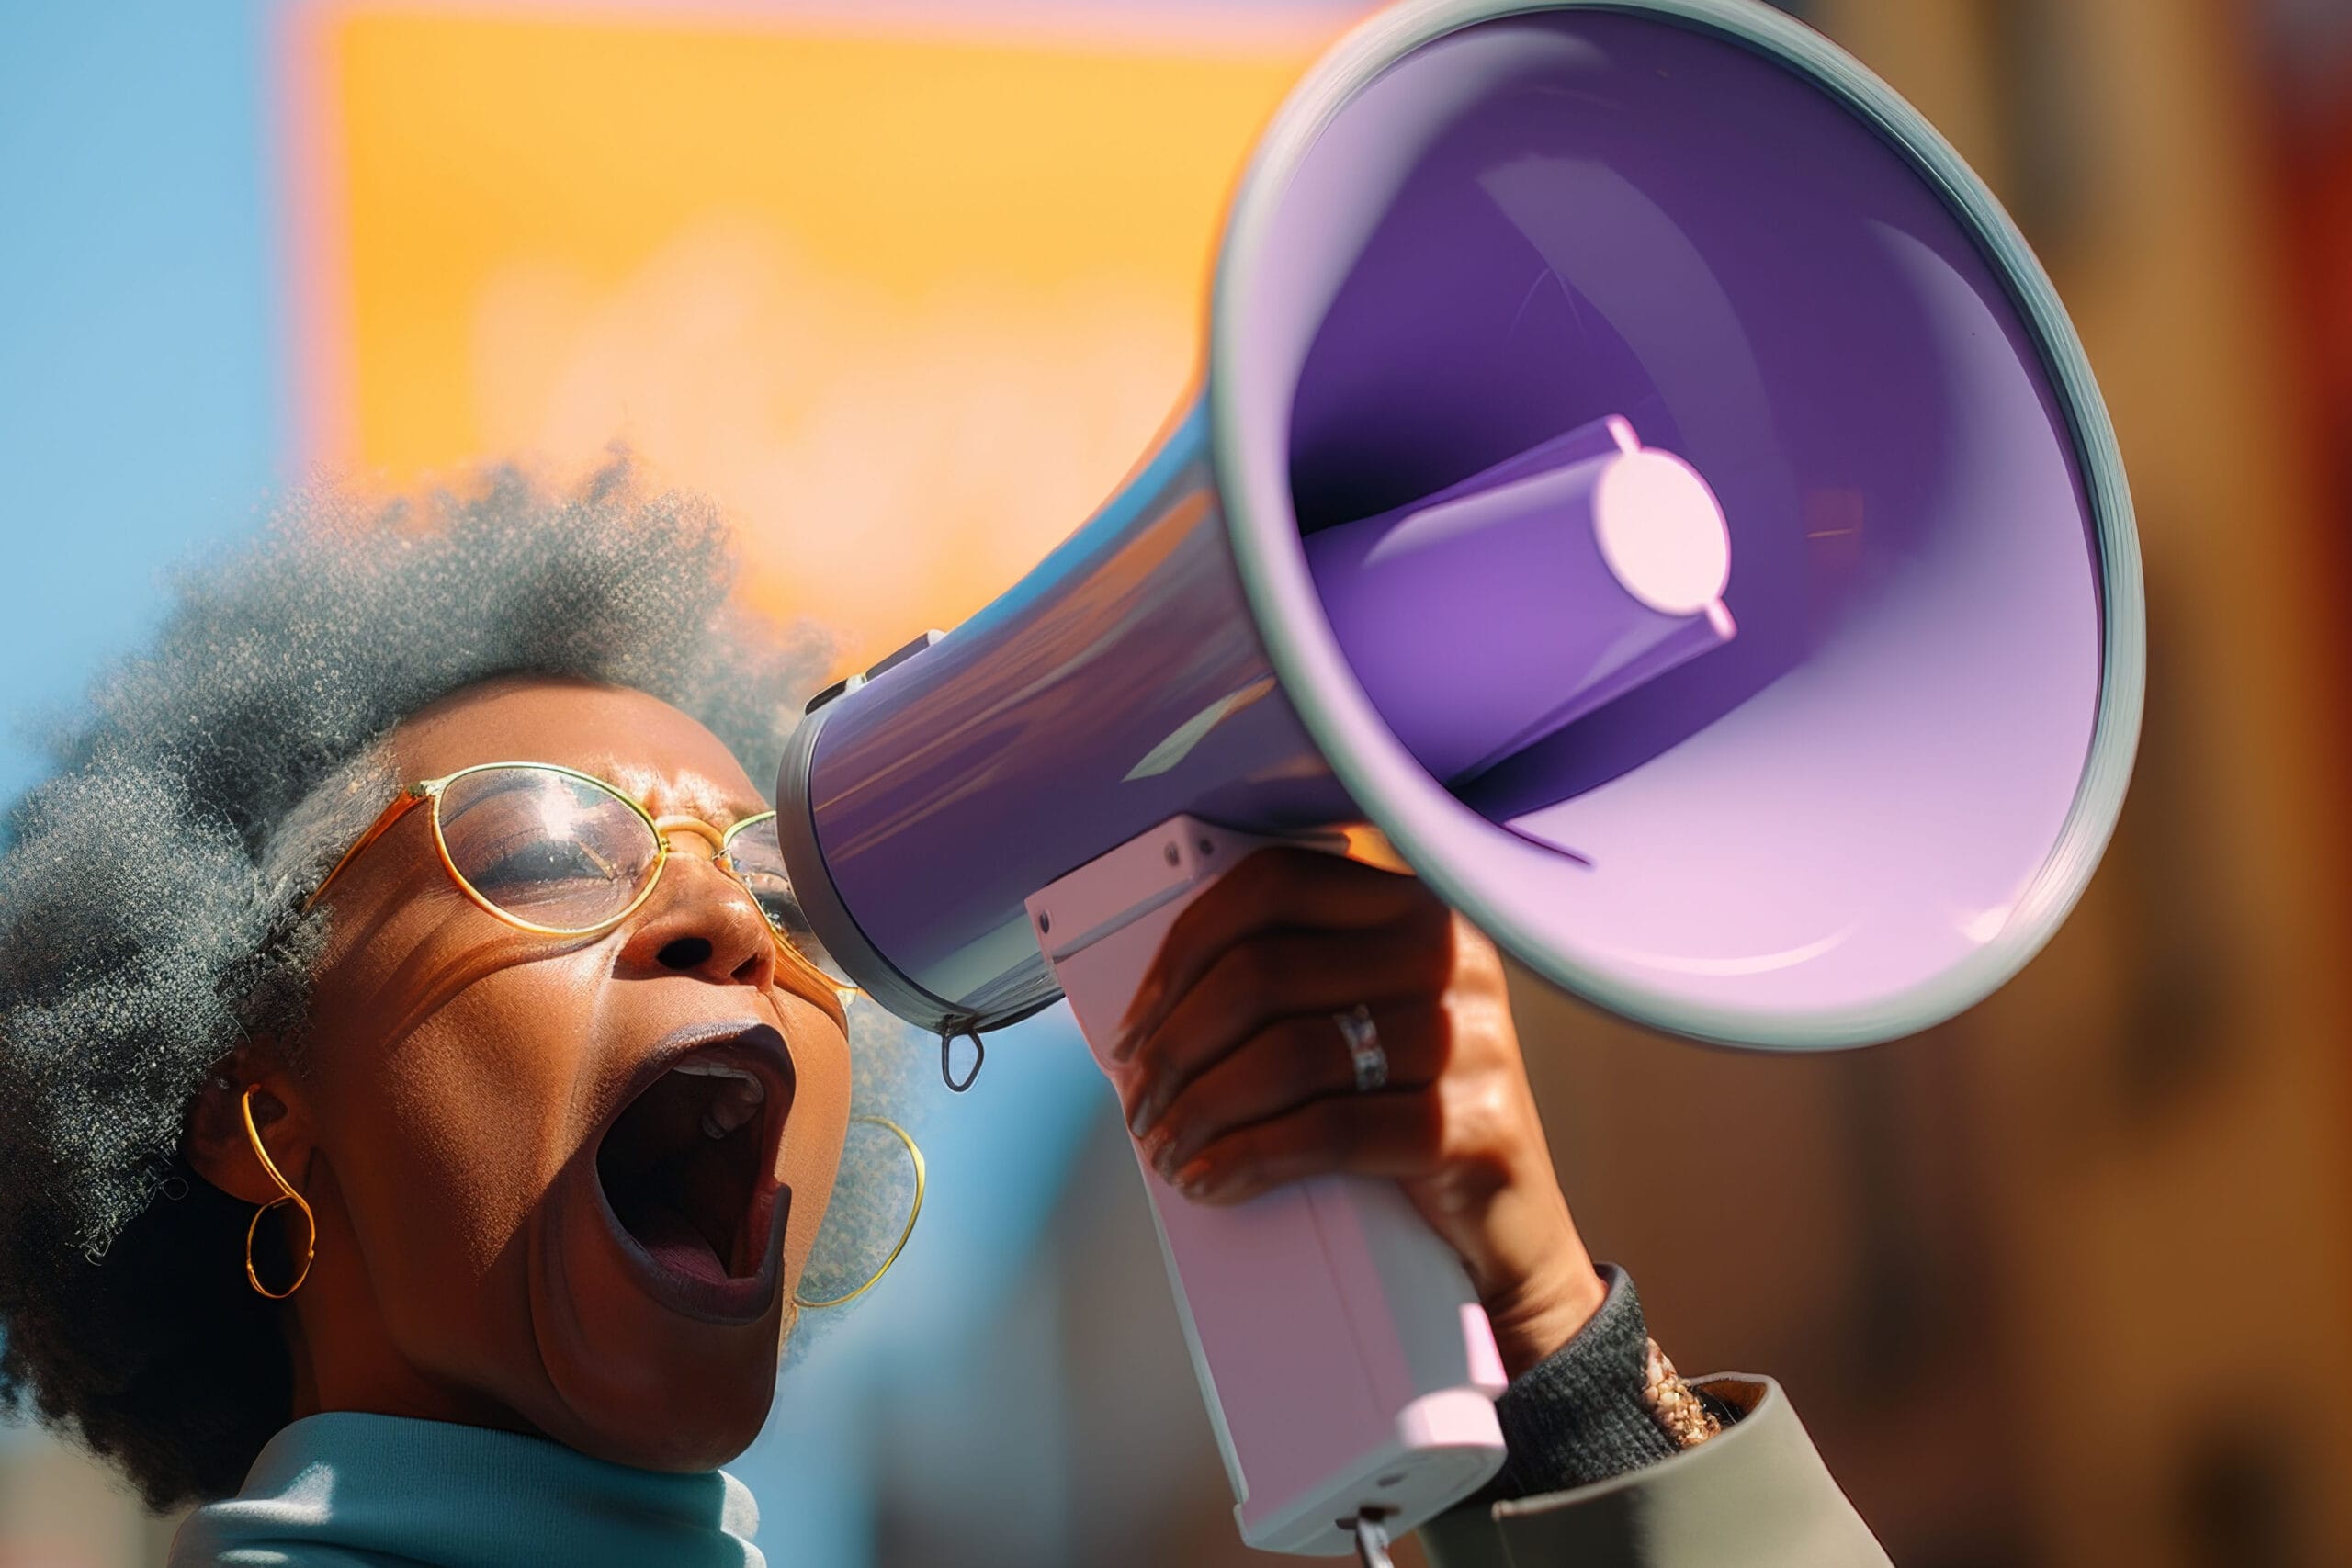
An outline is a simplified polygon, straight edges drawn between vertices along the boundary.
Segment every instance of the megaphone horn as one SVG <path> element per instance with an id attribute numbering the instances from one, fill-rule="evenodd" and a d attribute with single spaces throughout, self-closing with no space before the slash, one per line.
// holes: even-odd
<path id="1" fill-rule="evenodd" d="M 2138 551 L 2116 441 L 2079 344 L 2040 266 L 1982 183 L 1902 99 L 1814 32 L 1751 0 L 1419 0 L 1366 21 L 1316 67 L 1280 111 L 1238 189 L 1216 267 L 1203 389 L 1121 492 L 1017 584 L 950 635 L 927 637 L 811 702 L 779 780 L 779 836 L 814 932 L 876 1000 L 943 1035 L 1000 1028 L 1064 996 L 1098 1055 L 1176 910 L 1252 845 L 1369 821 L 1445 897 L 1541 975 L 1637 1021 L 1707 1042 L 1783 1050 L 1852 1045 L 1921 1030 L 1983 998 L 2038 951 L 2081 892 L 2115 821 L 2137 736 L 2144 656 Z M 1403 1530 L 1475 1489 L 1500 1461 L 1495 1346 L 1460 1269 L 1388 1183 L 1323 1179 L 1218 1211 L 1189 1204 L 1141 1166 L 1248 1541 L 1271 1550 L 1342 1554 L 1367 1509 Z"/>

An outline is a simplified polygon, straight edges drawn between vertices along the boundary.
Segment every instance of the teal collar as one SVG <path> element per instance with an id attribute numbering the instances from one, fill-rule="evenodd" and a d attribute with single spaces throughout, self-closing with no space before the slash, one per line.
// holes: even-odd
<path id="1" fill-rule="evenodd" d="M 170 1568 L 267 1564 L 274 1568 L 504 1568 L 533 1562 L 560 1562 L 576 1567 L 764 1568 L 763 1555 L 752 1544 L 758 1511 L 748 1488 L 724 1472 L 662 1473 L 597 1461 L 543 1438 L 440 1422 L 332 1411 L 293 1422 L 268 1441 L 236 1496 L 197 1508 L 174 1540 Z"/>

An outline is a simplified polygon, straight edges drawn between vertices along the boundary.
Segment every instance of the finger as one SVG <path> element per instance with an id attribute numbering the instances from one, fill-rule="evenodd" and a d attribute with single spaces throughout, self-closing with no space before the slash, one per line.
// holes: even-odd
<path id="1" fill-rule="evenodd" d="M 1301 1014 L 1329 1014 L 1359 1005 L 1396 1001 L 1442 990 L 1451 959 L 1449 949 L 1405 928 L 1391 927 L 1369 931 L 1276 931 L 1227 948 L 1133 1051 L 1120 1083 L 1131 1132 L 1139 1137 L 1193 1078 L 1277 1019 Z"/>
<path id="2" fill-rule="evenodd" d="M 1336 1019 L 1326 1013 L 1277 1020 L 1193 1080 L 1148 1130 L 1143 1152 L 1168 1179 L 1217 1139 L 1252 1124 L 1276 1118 L 1317 1099 L 1359 1095 L 1352 1051 Z M 1434 1082 L 1444 1071 L 1454 1047 L 1445 1010 L 1425 999 L 1369 1010 L 1387 1066 L 1386 1087 L 1393 1089 L 1414 1089 Z"/>
<path id="3" fill-rule="evenodd" d="M 1236 1203 L 1279 1186 L 1317 1176 L 1344 1174 L 1393 1179 L 1424 1177 L 1438 1168 L 1447 1156 L 1447 1128 L 1442 1085 L 1317 1100 L 1272 1118 L 1225 1134 L 1179 1167 L 1171 1183 L 1195 1201 Z"/>
<path id="4" fill-rule="evenodd" d="M 1325 852 L 1280 845 L 1256 851 L 1226 874 L 1176 917 L 1122 1022 L 1123 1038 L 1113 1049 L 1114 1060 L 1125 1058 L 1227 948 L 1258 934 L 1286 929 L 1365 930 L 1417 918 L 1425 922 L 1442 918 L 1445 907 L 1413 877 L 1375 868 Z"/>

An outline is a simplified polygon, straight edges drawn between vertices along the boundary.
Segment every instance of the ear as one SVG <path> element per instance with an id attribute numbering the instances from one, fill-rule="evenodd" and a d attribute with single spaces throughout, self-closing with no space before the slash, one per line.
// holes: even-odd
<path id="1" fill-rule="evenodd" d="M 288 1071 L 265 1046 L 237 1052 L 207 1078 L 188 1113 L 184 1146 L 190 1165 L 209 1184 L 240 1200 L 258 1206 L 283 1195 L 265 1168 L 247 1130 L 244 1112 L 248 1088 L 253 1124 L 273 1164 L 299 1191 L 311 1159 L 312 1129 L 304 1100 Z"/>

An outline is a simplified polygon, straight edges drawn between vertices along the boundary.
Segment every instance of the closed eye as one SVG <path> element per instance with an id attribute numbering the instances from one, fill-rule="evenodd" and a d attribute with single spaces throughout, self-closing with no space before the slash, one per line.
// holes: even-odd
<path id="1" fill-rule="evenodd" d="M 520 847 L 479 870 L 468 869 L 468 880 L 487 896 L 501 888 L 573 880 L 612 880 L 618 874 L 611 863 L 581 840 L 541 839 Z"/>

